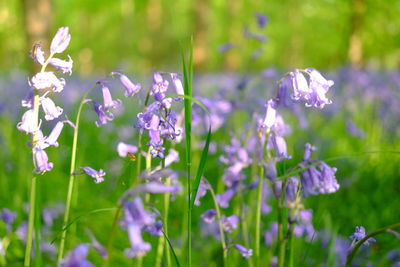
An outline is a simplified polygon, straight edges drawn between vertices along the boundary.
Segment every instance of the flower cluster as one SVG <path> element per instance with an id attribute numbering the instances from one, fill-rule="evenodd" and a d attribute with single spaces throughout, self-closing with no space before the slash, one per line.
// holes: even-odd
<path id="1" fill-rule="evenodd" d="M 36 44 L 32 50 L 32 58 L 42 66 L 40 72 L 36 74 L 28 81 L 31 88 L 26 97 L 22 102 L 22 106 L 29 109 L 22 115 L 22 121 L 17 124 L 18 129 L 32 135 L 32 141 L 30 144 L 32 147 L 35 169 L 36 173 L 42 173 L 49 171 L 53 168 L 53 163 L 49 162 L 45 149 L 50 146 L 58 146 L 57 140 L 62 130 L 65 122 L 74 127 L 70 121 L 66 120 L 58 121 L 54 128 L 48 136 L 44 136 L 40 128 L 41 124 L 41 119 L 39 122 L 39 106 L 41 106 L 44 113 L 44 119 L 47 121 L 59 118 L 63 112 L 63 109 L 55 104 L 49 96 L 55 93 L 59 93 L 63 90 L 66 83 L 64 78 L 58 78 L 53 71 L 46 71 L 46 68 L 49 64 L 64 73 L 72 74 L 72 59 L 68 55 L 68 60 L 64 60 L 54 57 L 54 55 L 65 51 L 69 44 L 71 38 L 68 27 L 61 27 L 57 32 L 51 43 L 50 50 L 50 54 L 46 59 L 45 54 L 40 44 Z"/>
<path id="2" fill-rule="evenodd" d="M 172 101 L 179 101 L 183 98 L 178 97 L 170 98 L 165 96 L 169 87 L 169 81 L 163 78 L 160 72 L 155 72 L 153 76 L 153 85 L 152 83 L 150 94 L 155 101 L 145 108 L 145 110 L 137 115 L 138 119 L 135 127 L 140 129 L 143 134 L 143 131 L 147 131 L 150 140 L 147 145 L 151 148 L 150 152 L 153 157 L 157 157 L 164 158 L 164 139 L 175 140 L 182 134 L 182 129 L 177 124 L 177 116 L 174 111 L 171 110 Z M 184 94 L 182 83 L 177 74 L 171 73 L 170 75 L 174 85 L 177 94 L 182 95 Z"/>

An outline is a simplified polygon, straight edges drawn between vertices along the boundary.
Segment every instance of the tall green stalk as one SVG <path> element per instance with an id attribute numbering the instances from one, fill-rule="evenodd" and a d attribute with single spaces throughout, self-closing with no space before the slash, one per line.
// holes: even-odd
<path id="1" fill-rule="evenodd" d="M 34 225 L 36 210 L 36 199 L 37 177 L 33 176 L 31 179 L 29 209 L 28 228 L 27 239 L 24 262 L 24 267 L 30 267 L 32 245 Z M 34 118 L 34 128 L 38 128 L 39 122 L 39 106 L 40 98 L 38 90 L 34 88 L 34 98 L 33 102 Z M 34 151 L 35 145 L 39 138 L 39 132 L 37 131 L 32 134 L 32 154 L 33 162 L 35 165 Z M 50 59 L 55 55 L 52 52 L 42 66 L 40 72 L 44 72 L 48 64 Z M 40 229 L 36 229 L 37 240 L 39 237 Z"/>
<path id="2" fill-rule="evenodd" d="M 264 166 L 260 164 L 259 169 L 259 180 L 257 196 L 257 200 L 256 219 L 256 228 L 254 240 L 255 244 L 255 252 L 256 266 L 260 266 L 260 245 L 261 225 L 261 212 L 262 192 L 263 186 L 264 170 Z"/>
<path id="3" fill-rule="evenodd" d="M 284 237 L 284 226 L 283 222 L 284 218 L 283 210 L 285 195 L 285 190 L 287 182 L 287 179 L 285 179 L 282 184 L 280 197 L 278 201 L 278 208 L 277 212 L 278 214 L 278 267 L 284 267 L 286 247 L 286 241 Z"/>
<path id="4" fill-rule="evenodd" d="M 91 91 L 96 87 L 96 82 L 87 92 L 82 99 L 79 106 L 75 122 L 72 151 L 71 155 L 70 174 L 68 189 L 66 203 L 66 207 L 63 221 L 61 238 L 60 240 L 58 258 L 58 264 L 60 264 L 64 254 L 65 243 L 67 231 L 67 227 L 70 214 L 71 204 L 74 189 L 75 177 L 74 172 L 76 168 L 76 157 L 77 145 L 79 129 L 79 125 L 81 112 L 87 98 Z"/>

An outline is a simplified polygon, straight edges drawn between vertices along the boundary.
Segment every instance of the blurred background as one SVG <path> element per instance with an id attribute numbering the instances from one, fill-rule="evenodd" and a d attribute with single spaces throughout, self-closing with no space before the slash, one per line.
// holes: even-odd
<path id="1" fill-rule="evenodd" d="M 169 1 L 147 0 L 118 0 L 114 1 L 102 0 L 8 0 L 0 2 L 0 69 L 2 73 L 17 69 L 29 70 L 31 62 L 27 55 L 34 41 L 40 40 L 45 48 L 57 29 L 62 26 L 69 26 L 72 37 L 69 53 L 75 62 L 75 73 L 85 76 L 95 73 L 107 73 L 116 68 L 135 73 L 146 73 L 156 68 L 180 64 L 181 43 L 193 36 L 195 43 L 195 69 L 202 72 L 215 71 L 239 71 L 244 69 L 257 70 L 270 66 L 288 69 L 296 67 L 334 68 L 348 64 L 378 68 L 393 69 L 400 65 L 400 20 L 397 19 L 400 12 L 400 1 L 394 0 L 379 1 L 373 0 L 300 0 L 277 1 L 239 0 L 231 1 L 215 0 L 195 1 L 183 0 Z M 253 42 L 244 40 L 244 32 L 253 30 L 268 37 L 260 46 L 255 39 Z M 253 46 L 258 46 L 260 53 L 259 57 L 250 65 L 245 62 L 249 56 L 245 52 Z M 265 14 L 269 19 L 264 29 L 256 29 L 255 12 Z M 232 42 L 235 46 L 224 55 L 218 52 L 221 45 Z"/>

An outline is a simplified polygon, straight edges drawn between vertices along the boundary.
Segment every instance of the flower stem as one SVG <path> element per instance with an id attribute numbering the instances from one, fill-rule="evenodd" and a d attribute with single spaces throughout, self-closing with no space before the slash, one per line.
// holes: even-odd
<path id="1" fill-rule="evenodd" d="M 36 191 L 37 177 L 33 176 L 31 179 L 30 198 L 29 215 L 28 226 L 28 230 L 26 247 L 25 254 L 24 267 L 29 267 L 30 265 L 30 261 L 32 245 L 33 233 L 34 222 L 35 212 L 35 207 Z"/>
<path id="2" fill-rule="evenodd" d="M 370 238 L 380 234 L 383 233 L 392 231 L 393 229 L 400 228 L 400 223 L 395 224 L 391 225 L 382 228 L 378 230 L 367 235 L 363 238 L 357 242 L 350 248 L 346 259 L 346 263 L 345 265 L 346 267 L 350 267 L 353 259 L 354 258 L 356 253 L 360 246 Z"/>
<path id="3" fill-rule="evenodd" d="M 227 258 L 227 248 L 225 240 L 225 237 L 222 225 L 220 208 L 219 207 L 215 194 L 215 193 L 211 185 L 210 186 L 210 192 L 213 199 L 214 204 L 216 212 L 216 217 L 218 221 L 219 227 L 220 236 L 223 253 L 223 258 L 224 266 L 227 266 L 226 262 Z"/>
<path id="4" fill-rule="evenodd" d="M 63 257 L 66 237 L 67 231 L 67 227 L 69 218 L 74 187 L 75 178 L 74 171 L 75 171 L 76 159 L 77 144 L 79 128 L 80 117 L 82 109 L 87 97 L 90 93 L 95 87 L 97 83 L 95 83 L 87 92 L 82 99 L 79 106 L 75 122 L 72 151 L 71 157 L 70 172 L 70 177 L 69 182 L 66 202 L 66 206 L 63 223 L 62 228 L 62 232 L 59 247 L 58 259 L 57 260 L 59 265 Z"/>
<path id="5" fill-rule="evenodd" d="M 257 196 L 257 200 L 256 219 L 256 226 L 254 242 L 255 242 L 255 252 L 256 266 L 259 266 L 261 261 L 260 260 L 260 248 L 261 218 L 261 210 L 262 194 L 263 184 L 264 172 L 264 168 L 261 164 L 259 167 L 259 180 Z"/>
<path id="6" fill-rule="evenodd" d="M 284 237 L 284 233 L 283 226 L 284 228 L 283 221 L 283 204 L 285 197 L 285 190 L 287 182 L 286 178 L 282 184 L 281 193 L 280 197 L 278 201 L 278 211 L 277 209 L 278 215 L 278 245 L 279 249 L 278 258 L 278 267 L 282 267 L 286 265 L 284 265 L 285 259 L 286 241 Z"/>
<path id="7" fill-rule="evenodd" d="M 289 253 L 289 262 L 288 267 L 293 267 L 294 265 L 294 225 L 292 224 L 290 225 L 289 236 L 289 244 L 290 248 Z"/>

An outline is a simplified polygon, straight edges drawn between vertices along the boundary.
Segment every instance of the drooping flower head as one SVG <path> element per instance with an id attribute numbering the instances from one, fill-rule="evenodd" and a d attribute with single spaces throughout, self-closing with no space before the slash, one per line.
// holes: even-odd
<path id="1" fill-rule="evenodd" d="M 119 75 L 120 79 L 120 81 L 124 87 L 125 88 L 125 92 L 124 93 L 125 97 L 129 97 L 133 96 L 138 93 L 141 89 L 141 85 L 139 84 L 134 84 L 128 77 L 121 73 L 116 71 L 117 72 L 112 72 L 111 75 Z"/>
<path id="2" fill-rule="evenodd" d="M 245 259 L 247 259 L 253 255 L 253 250 L 251 249 L 247 249 L 241 245 L 239 244 L 235 244 L 234 247 Z"/>
<path id="3" fill-rule="evenodd" d="M 97 171 L 90 167 L 86 166 L 81 168 L 85 173 L 95 179 L 94 181 L 96 184 L 100 183 L 104 181 L 104 176 L 106 175 L 105 171 L 101 169 L 98 171 Z"/>
<path id="4" fill-rule="evenodd" d="M 362 239 L 366 236 L 366 232 L 364 227 L 362 226 L 356 226 L 355 231 L 349 238 L 355 242 L 356 242 Z M 371 244 L 368 242 L 376 242 L 376 240 L 375 239 L 371 237 L 372 238 L 368 238 L 368 240 L 363 243 L 365 246 L 369 246 Z"/>
<path id="5" fill-rule="evenodd" d="M 71 35 L 69 33 L 69 27 L 62 27 L 60 28 L 59 28 L 51 43 L 50 49 L 51 53 L 62 53 L 68 46 L 71 39 Z"/>

